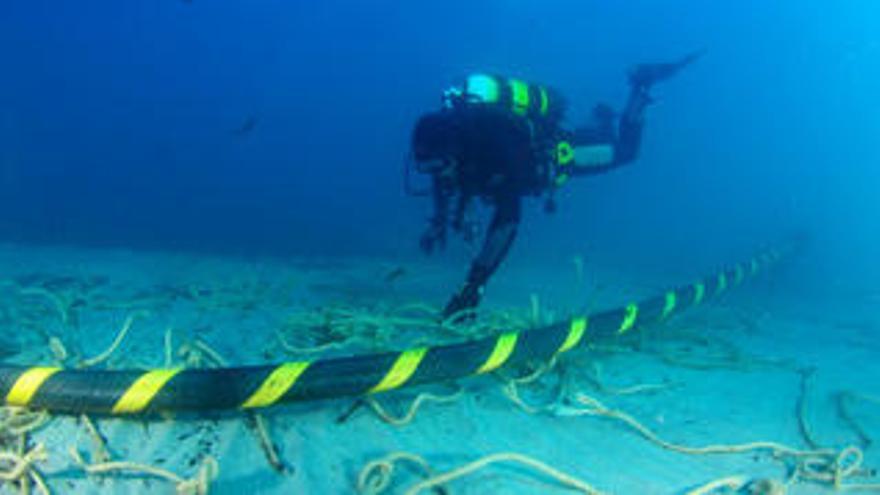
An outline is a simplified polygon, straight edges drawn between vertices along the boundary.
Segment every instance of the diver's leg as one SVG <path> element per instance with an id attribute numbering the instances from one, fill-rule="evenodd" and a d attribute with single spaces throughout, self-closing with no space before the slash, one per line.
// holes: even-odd
<path id="1" fill-rule="evenodd" d="M 453 213 L 451 227 L 457 232 L 461 232 L 465 224 L 465 215 L 471 199 L 470 195 L 462 193 L 459 196 Z"/>
<path id="2" fill-rule="evenodd" d="M 630 90 L 628 99 L 618 121 L 616 135 L 611 129 L 610 123 L 613 117 L 610 107 L 604 104 L 597 105 L 594 111 L 594 125 L 577 128 L 570 137 L 575 148 L 575 157 L 574 166 L 567 172 L 571 175 L 593 175 L 606 172 L 633 161 L 638 157 L 642 138 L 646 110 L 654 101 L 650 94 L 653 85 L 670 78 L 699 58 L 702 52 L 694 52 L 674 62 L 638 65 L 631 70 L 629 78 Z"/>
<path id="3" fill-rule="evenodd" d="M 649 93 L 649 86 L 638 84 L 631 84 L 629 96 L 619 121 L 617 141 L 614 147 L 615 164 L 619 165 L 631 162 L 637 158 L 639 152 L 644 124 L 644 117 L 646 109 L 653 101 Z"/>
<path id="4" fill-rule="evenodd" d="M 495 211 L 483 247 L 472 263 L 465 283 L 461 289 L 454 295 L 445 308 L 443 314 L 444 318 L 448 317 L 465 310 L 474 308 L 479 304 L 485 284 L 494 273 L 509 251 L 516 236 L 521 214 L 520 197 L 511 194 L 497 201 Z"/>
<path id="5" fill-rule="evenodd" d="M 572 136 L 572 143 L 575 147 L 574 167 L 568 167 L 567 173 L 573 176 L 602 174 L 634 161 L 638 157 L 644 124 L 644 118 L 647 107 L 652 103 L 648 87 L 640 84 L 631 84 L 629 97 L 617 124 L 617 133 L 614 132 L 612 122 L 613 116 L 607 105 L 601 104 L 594 110 L 595 125 L 582 127 L 575 130 Z"/>
<path id="6" fill-rule="evenodd" d="M 654 101 L 649 92 L 653 86 L 674 76 L 680 71 L 702 57 L 703 51 L 696 51 L 672 62 L 640 64 L 634 67 L 629 73 L 630 92 L 628 100 L 620 119 L 615 153 L 618 164 L 626 163 L 633 160 L 637 157 L 641 141 L 645 110 Z"/>
<path id="7" fill-rule="evenodd" d="M 448 178 L 436 173 L 435 173 L 432 180 L 433 215 L 429 221 L 429 225 L 420 239 L 420 247 L 425 253 L 429 254 L 434 250 L 435 246 L 441 249 L 445 248 L 446 242 L 447 225 L 449 214 L 449 201 L 453 190 L 451 182 Z"/>

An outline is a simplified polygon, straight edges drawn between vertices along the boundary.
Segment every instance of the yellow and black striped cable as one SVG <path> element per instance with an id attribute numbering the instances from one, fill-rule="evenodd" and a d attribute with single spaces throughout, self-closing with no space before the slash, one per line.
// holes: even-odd
<path id="1" fill-rule="evenodd" d="M 5 395 L 5 404 L 70 413 L 88 412 L 115 415 L 132 415 L 161 411 L 247 409 L 268 407 L 279 403 L 378 393 L 410 385 L 449 380 L 493 371 L 507 364 L 539 360 L 546 361 L 585 342 L 612 339 L 628 333 L 643 324 L 662 320 L 677 312 L 718 296 L 779 260 L 782 251 L 773 250 L 692 284 L 670 290 L 659 296 L 588 316 L 582 316 L 541 328 L 522 331 L 500 331 L 498 335 L 474 341 L 433 347 L 419 347 L 396 352 L 265 365 L 210 369 L 100 370 L 65 369 L 54 367 L 0 365 L 0 394 Z"/>

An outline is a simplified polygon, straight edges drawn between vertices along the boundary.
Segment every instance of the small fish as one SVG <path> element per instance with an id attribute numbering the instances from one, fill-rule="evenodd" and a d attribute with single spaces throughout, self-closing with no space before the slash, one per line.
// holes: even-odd
<path id="1" fill-rule="evenodd" d="M 401 266 L 398 266 L 387 273 L 384 278 L 385 283 L 392 283 L 406 274 L 407 272 L 405 268 Z"/>
<path id="2" fill-rule="evenodd" d="M 239 137 L 243 137 L 249 135 L 256 127 L 259 120 L 256 116 L 252 115 L 247 117 L 243 123 L 237 128 L 232 131 L 232 135 Z"/>

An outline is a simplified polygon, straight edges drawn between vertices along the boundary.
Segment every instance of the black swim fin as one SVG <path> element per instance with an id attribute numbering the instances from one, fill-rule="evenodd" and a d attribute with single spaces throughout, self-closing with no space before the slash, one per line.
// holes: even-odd
<path id="1" fill-rule="evenodd" d="M 688 54 L 676 61 L 663 63 L 652 63 L 640 64 L 636 66 L 630 71 L 629 78 L 631 86 L 640 89 L 648 89 L 655 83 L 663 81 L 672 77 L 682 69 L 693 63 L 704 55 L 705 50 L 700 50 Z"/>

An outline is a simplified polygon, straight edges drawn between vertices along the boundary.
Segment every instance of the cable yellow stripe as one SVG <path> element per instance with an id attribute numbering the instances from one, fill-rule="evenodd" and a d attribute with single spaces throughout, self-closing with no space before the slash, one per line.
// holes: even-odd
<path id="1" fill-rule="evenodd" d="M 625 310 L 625 314 L 620 327 L 618 333 L 622 334 L 630 330 L 635 325 L 638 315 L 639 309 L 637 305 L 633 303 L 627 305 Z"/>
<path id="2" fill-rule="evenodd" d="M 392 389 L 401 386 L 410 378 L 417 368 L 427 351 L 427 347 L 420 347 L 403 351 L 397 358 L 391 368 L 380 382 L 369 390 L 368 393 L 375 393 Z"/>
<path id="3" fill-rule="evenodd" d="M 572 319 L 569 330 L 565 340 L 556 353 L 561 353 L 566 352 L 576 346 L 581 341 L 586 329 L 588 325 L 588 321 L 586 317 Z"/>
<path id="4" fill-rule="evenodd" d="M 519 335 L 515 332 L 509 332 L 499 336 L 491 353 L 486 361 L 476 372 L 480 374 L 492 371 L 503 365 L 511 355 L 516 345 Z"/>
<path id="5" fill-rule="evenodd" d="M 724 292 L 727 288 L 727 278 L 725 272 L 721 272 L 718 276 L 717 280 L 718 284 L 715 294 L 717 296 Z"/>
<path id="6" fill-rule="evenodd" d="M 661 315 L 661 319 L 667 318 L 675 309 L 677 305 L 677 294 L 673 291 L 668 291 L 665 296 L 665 302 L 663 310 Z"/>
<path id="7" fill-rule="evenodd" d="M 296 382 L 301 375 L 309 366 L 312 362 L 289 362 L 277 366 L 261 384 L 259 388 L 242 404 L 241 408 L 256 408 L 270 406 L 279 400 Z"/>
<path id="8" fill-rule="evenodd" d="M 702 301 L 705 295 L 705 285 L 702 283 L 698 283 L 694 285 L 694 293 L 695 291 L 693 302 L 693 306 L 699 305 Z"/>
<path id="9" fill-rule="evenodd" d="M 6 399 L 6 404 L 12 406 L 28 406 L 33 397 L 46 380 L 62 369 L 57 367 L 34 367 L 26 370 L 18 377 L 8 393 Z"/>
<path id="10" fill-rule="evenodd" d="M 180 368 L 172 369 L 160 369 L 147 372 L 140 376 L 126 391 L 115 404 L 112 410 L 112 414 L 138 413 L 144 410 L 166 383 L 182 370 Z"/>

